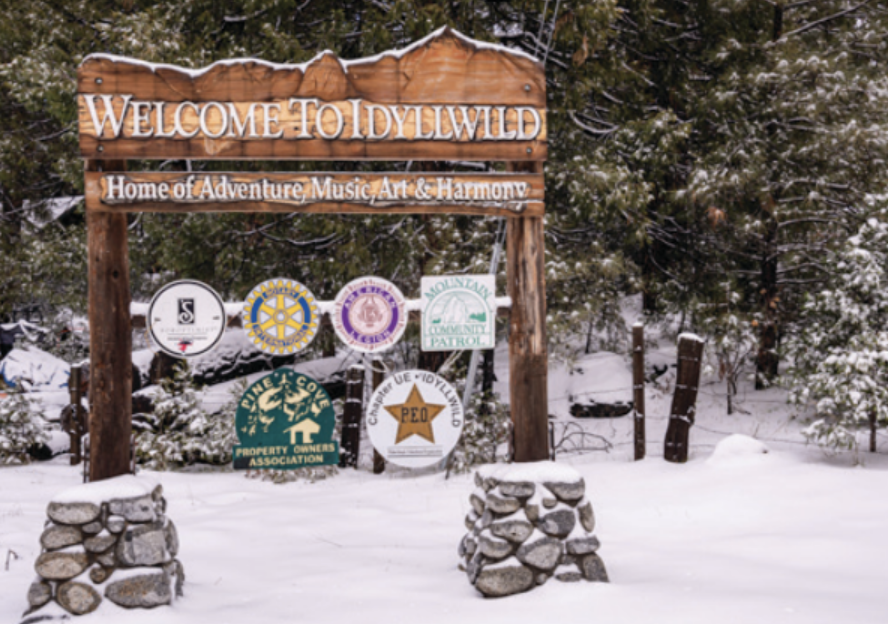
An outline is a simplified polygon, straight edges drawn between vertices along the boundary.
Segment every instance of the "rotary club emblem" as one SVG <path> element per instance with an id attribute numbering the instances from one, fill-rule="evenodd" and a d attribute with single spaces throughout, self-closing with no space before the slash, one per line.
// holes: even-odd
<path id="1" fill-rule="evenodd" d="M 335 331 L 341 340 L 357 351 L 368 353 L 381 351 L 389 348 L 399 340 L 405 331 L 407 319 L 406 302 L 400 290 L 392 283 L 376 277 L 362 277 L 351 282 L 339 291 L 334 301 L 333 323 Z"/>
<path id="2" fill-rule="evenodd" d="M 248 296 L 242 313 L 243 327 L 251 341 L 261 350 L 271 354 L 288 355 L 304 349 L 314 338 L 319 328 L 319 313 L 314 295 L 304 286 L 298 282 L 284 278 L 276 278 L 262 283 L 255 287 Z"/>

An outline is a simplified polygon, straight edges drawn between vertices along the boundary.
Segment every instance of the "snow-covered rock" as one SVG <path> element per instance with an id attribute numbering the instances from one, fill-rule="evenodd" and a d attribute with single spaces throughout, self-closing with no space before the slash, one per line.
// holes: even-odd
<path id="1" fill-rule="evenodd" d="M 21 381 L 27 382 L 31 388 L 45 390 L 67 389 L 70 372 L 70 365 L 64 361 L 34 346 L 27 346 L 19 349 L 13 349 L 0 363 L 0 376 L 9 387 L 17 387 Z"/>

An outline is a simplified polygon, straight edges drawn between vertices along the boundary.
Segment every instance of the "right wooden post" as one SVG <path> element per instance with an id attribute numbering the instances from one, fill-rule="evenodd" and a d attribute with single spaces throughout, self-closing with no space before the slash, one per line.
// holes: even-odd
<path id="1" fill-rule="evenodd" d="M 640 323 L 633 325 L 633 343 L 632 347 L 633 359 L 633 374 L 634 430 L 634 457 L 636 461 L 644 458 L 646 449 L 645 420 L 645 398 L 644 375 L 644 326 Z"/>
<path id="2" fill-rule="evenodd" d="M 685 463 L 688 457 L 689 441 L 689 430 L 695 421 L 695 409 L 699 383 L 704 342 L 701 338 L 688 334 L 681 334 L 678 341 L 678 367 L 676 383 L 664 447 L 664 460 L 676 463 Z"/>
<path id="3" fill-rule="evenodd" d="M 507 268 L 508 290 L 511 301 L 509 344 L 510 370 L 510 406 L 514 435 L 514 461 L 519 463 L 549 460 L 548 425 L 546 306 L 545 295 L 545 256 L 544 225 L 542 217 L 514 217 L 507 219 Z M 511 172 L 542 173 L 543 162 L 509 162 L 506 169 Z"/>

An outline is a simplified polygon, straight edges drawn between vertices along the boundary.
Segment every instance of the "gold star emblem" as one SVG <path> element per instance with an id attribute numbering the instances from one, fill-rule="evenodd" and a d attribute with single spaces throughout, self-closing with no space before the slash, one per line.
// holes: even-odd
<path id="1" fill-rule="evenodd" d="M 413 434 L 417 435 L 432 443 L 435 443 L 432 422 L 446 406 L 426 403 L 415 383 L 406 402 L 401 404 L 384 407 L 399 423 L 395 443 L 396 445 Z"/>

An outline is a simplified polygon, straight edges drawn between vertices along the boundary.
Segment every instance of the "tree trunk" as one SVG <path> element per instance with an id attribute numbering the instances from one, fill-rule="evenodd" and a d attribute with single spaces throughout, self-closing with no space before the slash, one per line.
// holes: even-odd
<path id="1" fill-rule="evenodd" d="M 777 274 L 778 264 L 777 255 L 775 251 L 777 234 L 777 223 L 769 215 L 767 219 L 768 229 L 766 235 L 762 254 L 761 277 L 761 284 L 759 294 L 759 301 L 762 312 L 762 322 L 760 326 L 759 343 L 756 361 L 756 382 L 755 386 L 757 390 L 769 387 L 778 376 L 779 360 L 777 353 L 778 321 L 777 309 L 778 301 L 778 294 Z"/>

